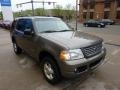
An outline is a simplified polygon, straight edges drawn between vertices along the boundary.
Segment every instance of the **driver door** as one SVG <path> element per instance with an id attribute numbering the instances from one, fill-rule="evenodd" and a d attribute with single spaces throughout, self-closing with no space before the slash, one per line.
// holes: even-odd
<path id="1" fill-rule="evenodd" d="M 31 19 L 26 19 L 25 22 L 25 30 L 28 30 L 26 31 L 30 30 L 31 34 L 29 35 L 25 35 L 24 33 L 24 41 L 25 47 L 25 51 L 31 55 L 32 57 L 36 57 L 37 46 L 38 46 L 36 42 L 36 36 L 34 31 L 33 24 Z"/>

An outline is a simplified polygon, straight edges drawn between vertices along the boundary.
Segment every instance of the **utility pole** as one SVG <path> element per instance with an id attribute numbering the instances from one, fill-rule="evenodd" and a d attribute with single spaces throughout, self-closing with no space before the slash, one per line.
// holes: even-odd
<path id="1" fill-rule="evenodd" d="M 76 0 L 76 25 L 75 30 L 79 29 L 78 28 L 78 0 Z"/>
<path id="2" fill-rule="evenodd" d="M 31 0 L 32 10 L 32 15 L 34 16 L 35 15 L 34 8 L 34 4 L 33 0 Z"/>
<path id="3" fill-rule="evenodd" d="M 44 0 L 42 4 L 43 4 L 43 16 L 45 12 L 45 9 L 44 4 L 45 6 Z"/>
<path id="4" fill-rule="evenodd" d="M 44 7 L 47 2 L 48 6 L 49 4 L 53 3 L 53 7 L 54 7 L 56 2 L 50 2 L 40 1 L 36 1 L 30 0 L 32 1 L 22 3 L 16 4 L 17 7 L 22 6 L 24 4 L 26 4 L 31 3 L 32 11 L 32 15 L 35 16 L 34 3 L 39 3 L 43 5 L 43 13 L 45 11 L 45 7 Z"/>

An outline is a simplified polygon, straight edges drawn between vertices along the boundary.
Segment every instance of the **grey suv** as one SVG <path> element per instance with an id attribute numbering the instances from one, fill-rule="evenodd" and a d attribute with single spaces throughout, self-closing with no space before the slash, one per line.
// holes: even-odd
<path id="1" fill-rule="evenodd" d="M 67 78 L 71 78 L 76 77 L 81 75 L 79 74 L 86 72 L 90 70 L 94 70 L 97 67 L 102 63 L 104 59 L 106 54 L 106 50 L 103 45 L 103 41 L 101 38 L 84 33 L 79 31 L 73 30 L 66 25 L 61 19 L 54 17 L 39 17 L 35 16 L 37 17 L 23 17 L 15 19 L 12 24 L 11 33 L 11 37 L 13 45 L 14 51 L 17 55 L 22 53 L 22 50 L 26 52 L 34 58 L 40 65 L 44 76 L 49 83 L 54 84 L 55 84 L 60 81 L 62 76 Z"/>

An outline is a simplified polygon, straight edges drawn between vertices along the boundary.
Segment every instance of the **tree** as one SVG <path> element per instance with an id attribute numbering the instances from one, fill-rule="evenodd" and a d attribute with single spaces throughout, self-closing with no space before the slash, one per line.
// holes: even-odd
<path id="1" fill-rule="evenodd" d="M 45 12 L 44 12 L 43 8 L 39 8 L 35 9 L 35 15 L 38 16 L 45 16 Z"/>
<path id="2" fill-rule="evenodd" d="M 3 18 L 3 15 L 1 11 L 0 13 L 0 20 L 4 19 Z"/>
<path id="3" fill-rule="evenodd" d="M 59 5 L 56 5 L 52 11 L 53 12 L 53 16 L 57 16 L 58 17 L 63 18 L 63 7 Z"/>
<path id="4" fill-rule="evenodd" d="M 69 5 L 66 5 L 65 10 L 65 15 L 67 20 L 69 20 L 73 19 L 73 18 L 75 15 L 75 9 L 71 4 L 67 4 Z"/>

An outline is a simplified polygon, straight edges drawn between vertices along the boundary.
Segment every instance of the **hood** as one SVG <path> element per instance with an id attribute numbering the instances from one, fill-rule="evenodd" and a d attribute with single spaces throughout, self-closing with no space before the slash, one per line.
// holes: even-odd
<path id="1" fill-rule="evenodd" d="M 89 34 L 78 31 L 74 32 L 76 31 L 69 31 L 65 32 L 61 32 L 47 33 L 40 34 L 42 37 L 47 39 L 53 42 L 61 45 L 70 49 L 75 49 L 83 47 L 86 47 L 97 43 L 102 42 L 102 39 L 98 37 L 91 35 L 89 35 Z"/>

